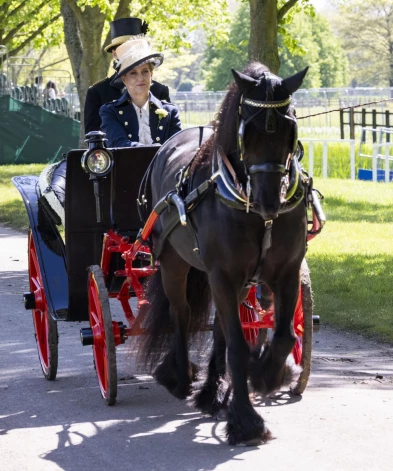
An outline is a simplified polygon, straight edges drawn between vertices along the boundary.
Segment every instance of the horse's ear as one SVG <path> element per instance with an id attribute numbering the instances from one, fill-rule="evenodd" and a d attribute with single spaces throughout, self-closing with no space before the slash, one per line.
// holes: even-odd
<path id="1" fill-rule="evenodd" d="M 307 72 L 309 67 L 306 67 L 304 70 L 294 75 L 283 80 L 281 85 L 291 94 L 292 94 L 299 89 Z"/>
<path id="2" fill-rule="evenodd" d="M 251 89 L 255 87 L 259 82 L 253 78 L 246 75 L 233 69 L 231 69 L 234 79 L 236 83 L 241 91 L 241 92 L 246 93 Z"/>

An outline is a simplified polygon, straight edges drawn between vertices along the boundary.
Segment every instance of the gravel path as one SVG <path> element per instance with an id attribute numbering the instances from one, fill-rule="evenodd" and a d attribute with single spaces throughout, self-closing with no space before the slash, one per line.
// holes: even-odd
<path id="1" fill-rule="evenodd" d="M 119 382 L 118 403 L 113 407 L 106 407 L 100 396 L 93 366 L 91 348 L 79 345 L 79 329 L 86 324 L 59 323 L 59 371 L 57 381 L 49 382 L 43 379 L 38 361 L 30 313 L 23 309 L 21 293 L 27 289 L 27 239 L 25 235 L 0 226 L 0 441 L 0 467 L 1 471 L 101 469 L 120 468 L 135 471 L 171 470 L 175 468 L 181 471 L 268 469 L 273 470 L 393 470 L 393 351 L 391 347 L 366 340 L 361 337 L 335 331 L 324 326 L 314 338 L 312 375 L 303 397 L 292 397 L 286 390 L 262 402 L 256 398 L 256 409 L 263 415 L 276 439 L 263 446 L 255 448 L 229 447 L 225 442 L 223 424 L 201 416 L 183 402 L 174 399 L 148 376 L 139 375 L 130 380 L 134 370 L 129 345 L 118 347 L 118 366 Z"/>

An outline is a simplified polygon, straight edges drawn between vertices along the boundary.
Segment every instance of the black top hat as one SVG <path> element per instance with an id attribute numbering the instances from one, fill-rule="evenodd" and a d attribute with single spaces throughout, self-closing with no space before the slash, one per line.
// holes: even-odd
<path id="1" fill-rule="evenodd" d="M 148 24 L 144 21 L 138 18 L 130 17 L 132 18 L 123 18 L 115 20 L 110 23 L 111 43 L 103 49 L 107 52 L 111 52 L 113 49 L 122 44 L 129 39 L 137 37 L 141 35 L 145 35 L 148 29 Z"/>

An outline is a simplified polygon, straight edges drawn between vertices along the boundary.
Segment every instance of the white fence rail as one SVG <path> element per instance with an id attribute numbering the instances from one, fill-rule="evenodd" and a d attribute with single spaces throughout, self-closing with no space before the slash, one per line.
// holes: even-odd
<path id="1" fill-rule="evenodd" d="M 393 143 L 389 142 L 390 143 L 379 143 L 373 144 L 372 155 L 372 179 L 374 182 L 381 181 L 379 175 L 381 170 L 379 164 L 382 159 L 384 162 L 384 179 L 385 183 L 390 183 L 393 179 L 392 171 L 390 169 L 390 162 L 393 161 L 393 158 L 390 154 L 390 150 L 393 146 Z M 385 151 L 384 154 L 380 154 L 383 147 Z"/>
<path id="2" fill-rule="evenodd" d="M 301 142 L 309 142 L 308 165 L 308 172 L 312 177 L 314 173 L 314 145 L 322 143 L 323 147 L 322 160 L 322 178 L 328 178 L 328 155 L 329 143 L 348 143 L 350 150 L 350 178 L 355 180 L 356 176 L 355 147 L 355 139 L 322 139 L 304 138 L 300 138 Z"/>

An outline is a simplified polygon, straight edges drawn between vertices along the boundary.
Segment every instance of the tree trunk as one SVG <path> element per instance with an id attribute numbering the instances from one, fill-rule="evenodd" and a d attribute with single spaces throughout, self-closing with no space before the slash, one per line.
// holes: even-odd
<path id="1" fill-rule="evenodd" d="M 105 21 L 105 15 L 101 13 L 99 7 L 93 8 L 86 6 L 82 12 L 72 0 L 61 0 L 61 11 L 64 21 L 64 28 L 65 42 L 70 59 L 77 88 L 80 105 L 81 122 L 80 133 L 80 147 L 84 146 L 84 106 L 87 90 L 90 85 L 107 76 L 108 64 L 106 55 L 101 46 L 101 37 Z"/>
<path id="2" fill-rule="evenodd" d="M 280 62 L 278 52 L 277 29 L 277 0 L 249 0 L 250 6 L 250 29 L 249 52 L 249 60 L 256 60 L 266 65 L 274 73 L 278 73 Z"/>
<path id="3" fill-rule="evenodd" d="M 389 86 L 391 89 L 391 96 L 393 99 L 393 88 L 392 90 L 393 84 L 393 41 L 389 41 Z"/>

